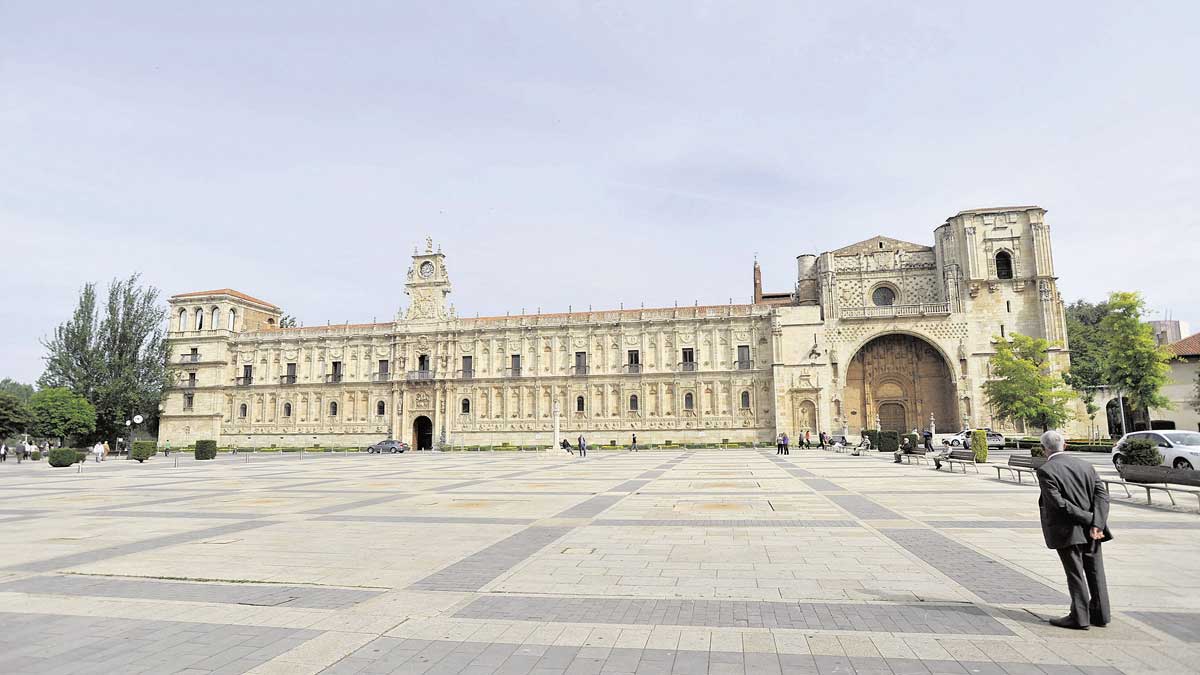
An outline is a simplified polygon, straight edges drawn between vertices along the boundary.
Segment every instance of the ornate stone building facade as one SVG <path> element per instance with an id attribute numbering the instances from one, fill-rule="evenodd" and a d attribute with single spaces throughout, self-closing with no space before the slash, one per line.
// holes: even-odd
<path id="1" fill-rule="evenodd" d="M 794 438 L 819 430 L 855 434 L 866 428 L 959 430 L 964 424 L 996 426 L 981 396 L 994 340 L 1016 331 L 1056 341 L 1055 363 L 1067 366 L 1065 326 L 1043 209 L 1031 206 L 963 211 L 935 230 L 933 247 L 878 237 L 828 253 L 798 255 L 796 287 L 784 293 L 763 293 L 756 262 L 752 304 L 471 318 L 459 318 L 449 302 L 450 278 L 444 255 L 428 241 L 423 252 L 415 251 L 406 286 L 410 299 L 406 311 L 388 323 L 280 329 L 281 308 L 230 289 L 173 295 L 170 334 L 178 385 L 166 395 L 159 438 L 178 447 L 206 437 L 237 446 L 300 445 L 363 446 L 391 436 L 424 448 L 436 445 L 550 445 L 556 414 L 564 437 L 627 444 L 635 432 L 641 443 L 769 441 L 784 431 Z"/>

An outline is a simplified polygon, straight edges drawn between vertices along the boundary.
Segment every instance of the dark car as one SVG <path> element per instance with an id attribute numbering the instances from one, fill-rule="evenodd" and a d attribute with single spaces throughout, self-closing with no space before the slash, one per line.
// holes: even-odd
<path id="1" fill-rule="evenodd" d="M 403 442 L 394 440 L 383 440 L 365 449 L 369 453 L 381 454 L 384 453 L 403 453 L 409 449 L 409 445 Z"/>

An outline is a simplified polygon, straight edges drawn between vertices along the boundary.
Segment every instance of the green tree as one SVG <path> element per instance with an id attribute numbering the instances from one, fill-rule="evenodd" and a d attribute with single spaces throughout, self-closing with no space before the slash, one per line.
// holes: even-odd
<path id="1" fill-rule="evenodd" d="M 29 405 L 31 416 L 29 432 L 35 436 L 57 438 L 62 441 L 71 436 L 83 436 L 91 433 L 95 430 L 97 417 L 96 410 L 84 397 L 65 388 L 45 388 L 34 394 Z"/>
<path id="2" fill-rule="evenodd" d="M 1198 413 L 1200 413 L 1200 369 L 1198 369 L 1196 379 L 1194 386 L 1194 396 L 1192 402 L 1193 409 Z"/>
<path id="3" fill-rule="evenodd" d="M 1100 406 L 1095 402 L 1096 388 L 1108 385 L 1105 359 L 1106 349 L 1100 325 L 1109 312 L 1108 302 L 1092 303 L 1080 299 L 1065 308 L 1066 325 L 1071 356 L 1071 368 L 1064 376 L 1064 381 L 1076 391 L 1084 403 L 1089 420 L 1094 426 L 1096 414 L 1100 411 Z"/>
<path id="4" fill-rule="evenodd" d="M 295 328 L 298 324 L 296 317 L 290 314 L 285 314 L 281 316 L 278 328 Z"/>
<path id="5" fill-rule="evenodd" d="M 1049 344 L 1046 340 L 1015 333 L 1007 340 L 996 337 L 996 352 L 990 359 L 992 378 L 984 384 L 984 391 L 989 404 L 999 419 L 1011 421 L 1019 420 L 1045 430 L 1060 426 L 1072 417 L 1067 407 L 1072 396 L 1058 374 L 1052 371 L 1048 354 Z"/>
<path id="6" fill-rule="evenodd" d="M 1143 322 L 1144 302 L 1139 293 L 1131 292 L 1113 292 L 1107 302 L 1109 311 L 1100 324 L 1104 347 L 1104 370 L 1107 383 L 1121 391 L 1133 410 L 1158 408 L 1167 409 L 1171 407 L 1170 401 L 1160 392 L 1169 381 L 1169 364 L 1172 354 L 1156 343 L 1151 326 Z"/>
<path id="7" fill-rule="evenodd" d="M 0 440 L 26 431 L 31 419 L 30 412 L 26 404 L 16 396 L 7 392 L 0 392 Z"/>
<path id="8" fill-rule="evenodd" d="M 111 440 L 124 433 L 124 421 L 136 413 L 147 417 L 149 429 L 156 425 L 159 405 L 168 382 L 167 360 L 168 346 L 165 340 L 167 308 L 159 303 L 159 291 L 151 286 L 140 286 L 138 274 L 125 279 L 116 279 L 109 285 L 107 300 L 102 309 L 98 304 L 95 284 L 84 285 L 73 318 L 57 327 L 52 338 L 43 343 L 47 350 L 47 367 L 39 382 L 40 387 L 65 387 L 87 399 L 96 410 L 95 431 L 100 438 Z"/>
<path id="9" fill-rule="evenodd" d="M 23 403 L 28 403 L 35 390 L 32 385 L 21 383 L 9 378 L 3 378 L 0 382 L 0 393 L 6 393 L 14 396 Z"/>

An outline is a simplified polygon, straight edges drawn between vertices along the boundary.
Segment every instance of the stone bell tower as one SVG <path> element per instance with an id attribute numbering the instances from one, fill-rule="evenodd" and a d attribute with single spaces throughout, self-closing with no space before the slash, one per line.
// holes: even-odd
<path id="1" fill-rule="evenodd" d="M 440 321 L 452 318 L 452 312 L 447 305 L 447 297 L 452 291 L 445 263 L 445 257 L 439 246 L 435 252 L 432 239 L 427 236 L 425 250 L 422 254 L 415 247 L 412 257 L 413 261 L 407 275 L 406 294 L 411 298 L 405 317 L 406 321 Z"/>

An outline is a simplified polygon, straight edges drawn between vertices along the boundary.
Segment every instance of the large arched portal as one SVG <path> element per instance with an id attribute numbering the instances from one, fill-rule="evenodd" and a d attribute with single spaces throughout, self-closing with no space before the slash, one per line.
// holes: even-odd
<path id="1" fill-rule="evenodd" d="M 905 334 L 888 334 L 870 340 L 856 354 L 848 366 L 844 402 L 850 428 L 875 429 L 877 422 L 881 429 L 902 432 L 927 428 L 932 413 L 938 432 L 956 431 L 960 424 L 955 386 L 950 367 L 937 349 L 923 339 Z"/>
<path id="2" fill-rule="evenodd" d="M 431 450 L 433 438 L 433 424 L 429 417 L 423 416 L 419 416 L 414 420 L 413 427 L 413 442 L 412 447 L 417 450 Z"/>

